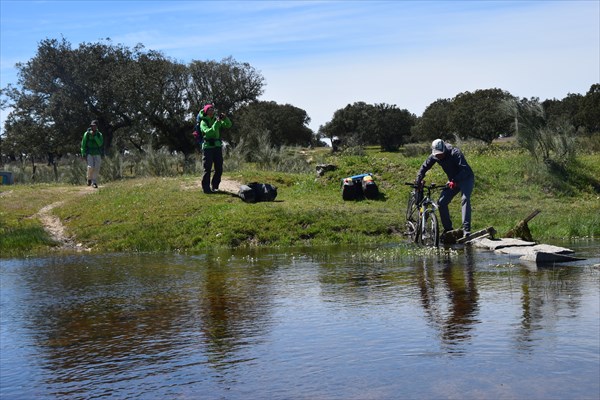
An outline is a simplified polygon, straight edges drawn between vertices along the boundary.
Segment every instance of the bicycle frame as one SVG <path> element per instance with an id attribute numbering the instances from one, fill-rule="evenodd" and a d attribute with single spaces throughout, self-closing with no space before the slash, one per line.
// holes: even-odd
<path id="1" fill-rule="evenodd" d="M 434 183 L 427 186 L 423 185 L 419 186 L 413 183 L 404 183 L 414 188 L 409 199 L 406 215 L 407 220 L 406 225 L 408 233 L 412 240 L 422 245 L 439 247 L 439 226 L 436 212 L 438 208 L 437 202 L 431 198 L 431 194 L 434 189 L 442 189 L 446 186 L 439 186 Z M 413 219 L 414 215 L 414 207 L 418 208 L 418 218 Z"/>

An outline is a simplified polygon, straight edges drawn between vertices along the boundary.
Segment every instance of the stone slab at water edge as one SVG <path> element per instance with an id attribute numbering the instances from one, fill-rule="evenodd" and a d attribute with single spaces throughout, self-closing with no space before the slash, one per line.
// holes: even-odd
<path id="1" fill-rule="evenodd" d="M 488 249 L 500 254 L 505 254 L 513 256 L 519 256 L 519 260 L 532 261 L 538 263 L 545 263 L 575 261 L 583 260 L 572 255 L 574 251 L 567 248 L 544 244 L 537 244 L 534 242 L 525 241 L 517 239 L 509 238 L 495 239 L 483 238 L 471 242 L 474 246 Z"/>

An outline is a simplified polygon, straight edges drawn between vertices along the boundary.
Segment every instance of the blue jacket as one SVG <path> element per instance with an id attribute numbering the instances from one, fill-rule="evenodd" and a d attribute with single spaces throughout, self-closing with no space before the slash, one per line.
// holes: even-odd
<path id="1" fill-rule="evenodd" d="M 446 142 L 444 151 L 445 157 L 439 161 L 435 156 L 431 155 L 426 159 L 420 168 L 417 177 L 417 181 L 422 181 L 427 171 L 432 168 L 435 163 L 438 162 L 446 174 L 449 181 L 453 181 L 459 184 L 470 179 L 474 179 L 474 174 L 461 151 L 447 143 Z"/>

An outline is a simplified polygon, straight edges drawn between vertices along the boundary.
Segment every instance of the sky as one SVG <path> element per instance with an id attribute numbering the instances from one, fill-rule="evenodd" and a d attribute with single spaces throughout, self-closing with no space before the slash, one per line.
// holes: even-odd
<path id="1" fill-rule="evenodd" d="M 16 63 L 25 63 L 35 56 L 40 42 L 46 39 L 66 39 L 75 48 L 82 43 L 97 43 L 107 39 L 131 48 L 140 43 L 148 50 L 155 50 L 174 60 L 185 63 L 195 60 L 222 60 L 230 56 L 238 62 L 248 63 L 265 78 L 265 88 L 261 100 L 293 105 L 306 111 L 311 120 L 309 127 L 315 131 L 332 118 L 335 111 L 360 100 L 369 104 L 387 103 L 420 116 L 428 105 L 439 99 L 450 99 L 463 92 L 499 88 L 519 97 L 547 99 L 561 99 L 572 93 L 586 94 L 592 84 L 600 83 L 600 0 L 470 1 L 434 0 L 342 1 L 161 1 L 62 1 L 0 0 L 0 88 L 18 82 Z M 0 114 L 2 125 L 8 109 Z"/>

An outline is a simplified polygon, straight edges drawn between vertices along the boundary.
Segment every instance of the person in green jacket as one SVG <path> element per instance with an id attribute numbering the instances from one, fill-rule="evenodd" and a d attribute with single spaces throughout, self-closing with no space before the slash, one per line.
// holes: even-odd
<path id="1" fill-rule="evenodd" d="M 87 186 L 91 185 L 95 188 L 97 188 L 97 181 L 101 163 L 101 156 L 103 152 L 103 138 L 102 134 L 97 127 L 97 121 L 95 120 L 90 123 L 90 126 L 83 135 L 83 138 L 81 144 L 81 155 L 87 159 Z"/>
<path id="2" fill-rule="evenodd" d="M 221 128 L 229 128 L 233 125 L 231 121 L 223 112 L 216 116 L 213 104 L 208 104 L 203 107 L 198 116 L 200 133 L 203 137 L 202 149 L 203 153 L 202 162 L 203 160 L 203 171 L 202 186 L 203 192 L 208 194 L 218 191 L 223 169 L 223 164 L 222 143 L 220 131 Z M 211 171 L 214 164 L 214 174 L 211 180 Z"/>

